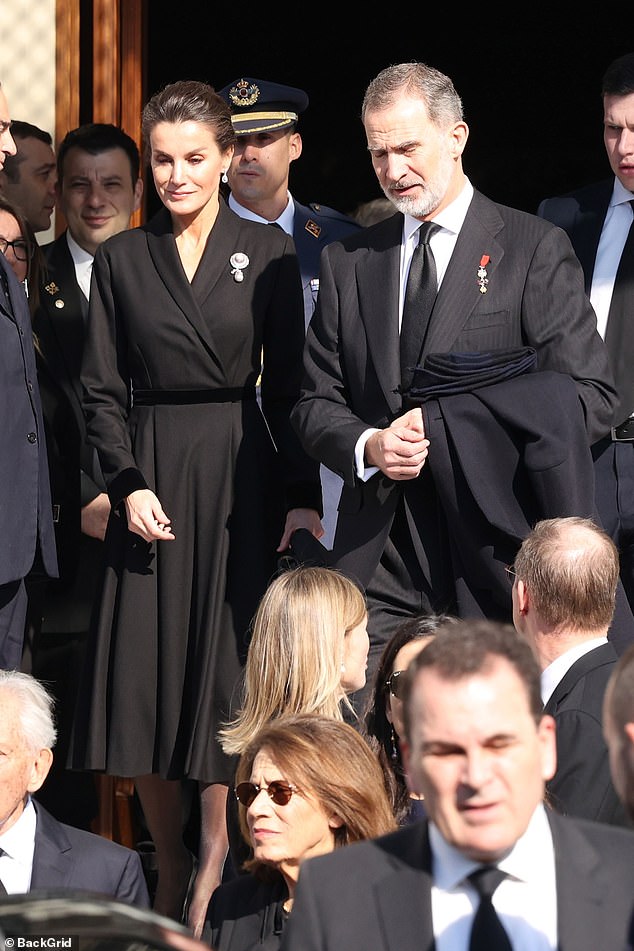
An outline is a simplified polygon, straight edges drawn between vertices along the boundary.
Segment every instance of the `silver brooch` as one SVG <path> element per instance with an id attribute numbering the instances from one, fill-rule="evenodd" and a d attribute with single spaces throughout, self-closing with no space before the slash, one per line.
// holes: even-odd
<path id="1" fill-rule="evenodd" d="M 232 268 L 231 274 L 232 274 L 236 282 L 242 282 L 244 278 L 243 270 L 250 264 L 249 259 L 246 253 L 242 252 L 235 252 L 230 258 L 230 264 Z"/>

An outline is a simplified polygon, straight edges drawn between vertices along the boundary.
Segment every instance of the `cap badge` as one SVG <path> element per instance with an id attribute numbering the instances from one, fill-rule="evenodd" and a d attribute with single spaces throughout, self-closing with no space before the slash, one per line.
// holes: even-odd
<path id="1" fill-rule="evenodd" d="M 309 219 L 305 225 L 305 230 L 309 232 L 313 237 L 318 238 L 321 232 L 321 228 L 318 223 L 311 219 Z"/>
<path id="2" fill-rule="evenodd" d="M 240 107 L 248 107 L 254 105 L 257 101 L 260 95 L 260 88 L 254 83 L 249 83 L 243 79 L 235 84 L 229 91 L 229 98 L 233 105 Z"/>

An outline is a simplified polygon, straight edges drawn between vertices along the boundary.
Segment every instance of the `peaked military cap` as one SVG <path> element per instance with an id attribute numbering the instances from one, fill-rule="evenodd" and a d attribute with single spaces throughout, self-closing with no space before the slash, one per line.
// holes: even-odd
<path id="1" fill-rule="evenodd" d="M 219 95 L 229 104 L 232 112 L 232 124 L 237 135 L 241 135 L 284 128 L 297 122 L 299 114 L 307 108 L 309 100 L 307 94 L 301 89 L 281 84 L 248 77 L 243 77 L 229 84 L 219 91 Z"/>

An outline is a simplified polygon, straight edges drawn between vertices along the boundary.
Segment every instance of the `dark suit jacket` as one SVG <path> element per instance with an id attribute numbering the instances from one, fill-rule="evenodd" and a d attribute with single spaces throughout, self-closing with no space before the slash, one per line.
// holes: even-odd
<path id="1" fill-rule="evenodd" d="M 208 909 L 206 929 L 203 935 L 215 951 L 249 951 L 257 947 L 272 951 L 279 947 L 284 923 L 281 911 L 281 904 L 288 896 L 287 888 L 281 874 L 273 882 L 265 882 L 249 873 L 222 885 L 214 892 Z"/>
<path id="2" fill-rule="evenodd" d="M 96 452 L 86 441 L 86 425 L 82 405 L 83 392 L 80 377 L 81 364 L 86 332 L 88 305 L 77 283 L 74 265 L 65 233 L 43 249 L 47 268 L 40 294 L 40 303 L 33 322 L 43 360 L 49 373 L 59 385 L 71 415 L 70 419 L 49 415 L 48 426 L 57 436 L 60 427 L 73 426 L 76 445 L 72 460 L 69 447 L 54 460 L 53 487 L 62 480 L 56 478 L 57 472 L 72 466 L 78 470 L 71 497 L 68 492 L 52 501 L 59 505 L 59 521 L 57 527 L 57 543 L 61 569 L 60 583 L 48 587 L 44 630 L 65 633 L 86 631 L 89 626 L 91 612 L 103 559 L 103 546 L 100 541 L 82 534 L 80 530 L 81 509 L 105 490 Z"/>
<path id="3" fill-rule="evenodd" d="M 4 295 L 0 294 L 0 481 L 1 492 L 0 513 L 0 586 L 24 578 L 32 568 L 38 546 L 45 572 L 52 577 L 57 576 L 57 566 L 44 427 L 35 360 L 31 320 L 26 296 L 4 256 L 0 254 L 0 267 L 8 284 L 12 314 L 4 308 Z"/>
<path id="4" fill-rule="evenodd" d="M 431 906 L 431 856 L 426 822 L 421 822 L 376 840 L 365 841 L 303 863 L 292 913 L 286 926 L 282 946 L 284 951 L 432 951 L 434 945 Z M 556 858 L 559 951 L 596 951 L 600 948 L 624 949 L 634 909 L 631 869 L 634 853 L 634 834 L 629 831 L 549 814 Z"/>
<path id="5" fill-rule="evenodd" d="M 149 898 L 140 860 L 138 853 L 97 835 L 60 823 L 38 803 L 34 802 L 37 821 L 30 893 L 40 889 L 65 888 L 97 893 L 141 907 L 149 907 Z"/>
<path id="6" fill-rule="evenodd" d="M 610 643 L 595 648 L 577 660 L 569 669 L 556 687 L 543 710 L 555 718 L 557 743 L 557 773 L 547 786 L 554 807 L 563 813 L 581 818 L 621 825 L 628 825 L 625 812 L 611 782 L 608 751 L 602 732 L 602 711 L 603 699 L 608 680 L 619 658 Z"/>
<path id="7" fill-rule="evenodd" d="M 614 179 L 610 178 L 587 186 L 565 195 L 546 199 L 539 204 L 538 214 L 566 231 L 583 269 L 586 293 L 590 295 L 597 251 L 602 230 L 614 187 Z M 628 416 L 632 409 L 630 405 L 621 402 L 615 412 L 614 421 L 618 425 Z"/>
<path id="8" fill-rule="evenodd" d="M 354 450 L 357 440 L 368 427 L 384 428 L 401 413 L 398 307 L 402 215 L 397 215 L 328 247 L 322 252 L 319 301 L 307 335 L 304 385 L 292 418 L 307 451 L 343 477 L 345 483 L 340 504 L 334 563 L 340 549 L 359 549 L 362 560 L 377 562 L 382 547 L 376 544 L 376 533 L 389 531 L 394 507 L 383 504 L 393 487 L 379 473 L 361 485 L 354 471 Z M 529 346 L 537 350 L 537 368 L 570 375 L 576 383 L 590 442 L 609 430 L 616 399 L 605 346 L 597 333 L 595 315 L 583 291 L 583 274 L 566 234 L 534 216 L 498 205 L 475 192 L 436 301 L 420 362 L 430 353 L 491 351 Z M 487 292 L 482 294 L 476 276 L 484 254 L 489 255 Z"/>

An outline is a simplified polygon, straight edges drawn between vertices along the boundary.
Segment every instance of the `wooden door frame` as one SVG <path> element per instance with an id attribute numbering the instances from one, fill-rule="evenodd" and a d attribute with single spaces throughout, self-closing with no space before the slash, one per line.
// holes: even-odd
<path id="1" fill-rule="evenodd" d="M 92 35 L 90 44 L 82 40 L 81 28 L 82 0 L 56 0 L 56 105 L 55 138 L 59 143 L 68 130 L 75 128 L 80 124 L 80 114 L 89 115 L 89 121 L 114 123 L 124 129 L 141 150 L 141 114 L 146 94 L 147 30 L 147 0 L 90 0 L 83 8 L 89 7 L 92 17 Z M 89 104 L 80 100 L 80 71 L 87 64 L 92 70 L 92 100 Z M 139 224 L 143 216 L 143 207 L 133 216 L 132 225 Z M 65 226 L 60 213 L 56 229 L 59 233 Z"/>

